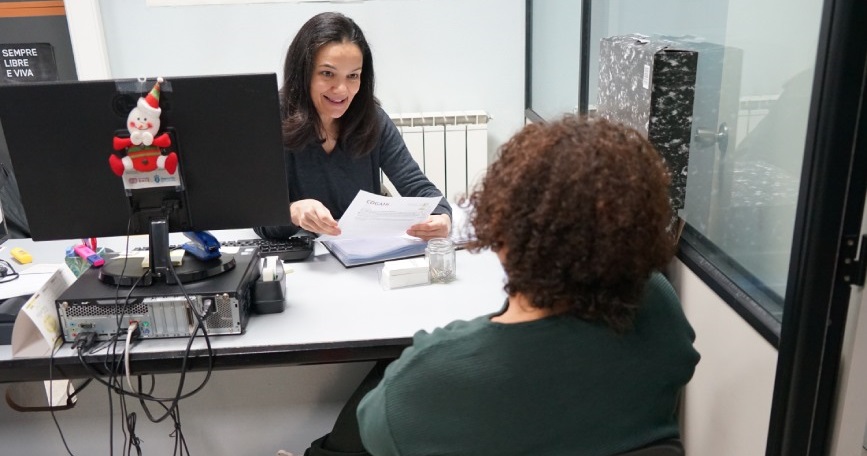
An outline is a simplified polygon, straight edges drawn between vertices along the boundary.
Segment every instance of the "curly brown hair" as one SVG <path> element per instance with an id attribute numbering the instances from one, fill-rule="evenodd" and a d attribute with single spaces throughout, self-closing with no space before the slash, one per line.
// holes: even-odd
<path id="1" fill-rule="evenodd" d="M 504 268 L 508 277 L 505 289 L 509 295 L 524 294 L 535 307 L 568 312 L 584 320 L 601 322 L 619 332 L 629 329 L 639 306 L 643 288 L 651 273 L 665 266 L 674 254 L 674 243 L 668 227 L 672 213 L 668 195 L 669 175 L 662 159 L 651 144 L 632 128 L 602 119 L 568 115 L 554 122 L 529 124 L 500 148 L 500 156 L 490 167 L 484 179 L 463 202 L 477 239 L 467 247 L 474 252 L 487 248 L 505 253 Z"/>

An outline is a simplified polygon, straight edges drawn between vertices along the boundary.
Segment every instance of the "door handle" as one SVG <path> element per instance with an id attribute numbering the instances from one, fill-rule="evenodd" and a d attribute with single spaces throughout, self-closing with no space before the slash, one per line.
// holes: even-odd
<path id="1" fill-rule="evenodd" d="M 695 135 L 695 140 L 698 144 L 706 147 L 716 145 L 720 148 L 721 154 L 725 154 L 727 149 L 729 138 L 729 130 L 726 123 L 721 123 L 717 132 L 708 129 L 698 128 Z"/>

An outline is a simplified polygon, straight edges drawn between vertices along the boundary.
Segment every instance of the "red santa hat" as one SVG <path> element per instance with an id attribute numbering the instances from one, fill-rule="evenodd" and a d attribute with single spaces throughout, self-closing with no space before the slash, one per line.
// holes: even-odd
<path id="1" fill-rule="evenodd" d="M 146 96 L 139 99 L 137 103 L 137 107 L 146 114 L 155 116 L 159 116 L 161 112 L 159 105 L 160 91 L 160 83 L 163 82 L 163 78 L 159 77 L 151 90 Z"/>

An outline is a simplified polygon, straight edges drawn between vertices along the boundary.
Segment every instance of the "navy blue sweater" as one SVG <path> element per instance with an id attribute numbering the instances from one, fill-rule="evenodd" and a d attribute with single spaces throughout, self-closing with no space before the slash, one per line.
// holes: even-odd
<path id="1" fill-rule="evenodd" d="M 397 128 L 385 112 L 380 107 L 378 120 L 381 126 L 380 140 L 368 155 L 353 158 L 345 144 L 339 142 L 330 154 L 325 152 L 320 143 L 313 143 L 300 150 L 286 150 L 286 162 L 290 201 L 313 199 L 320 201 L 331 213 L 332 217 L 339 219 L 360 190 L 381 195 L 380 169 L 384 172 L 401 196 L 421 197 L 442 196 L 442 192 L 428 180 L 410 154 Z M 272 227 L 259 227 L 254 230 L 263 238 L 286 238 L 298 232 L 299 227 L 291 225 Z M 451 208 L 444 197 L 433 213 L 451 215 Z"/>

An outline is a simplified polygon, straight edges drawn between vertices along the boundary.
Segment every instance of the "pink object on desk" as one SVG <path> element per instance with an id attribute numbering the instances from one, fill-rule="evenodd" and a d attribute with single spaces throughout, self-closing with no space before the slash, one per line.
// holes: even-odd
<path id="1" fill-rule="evenodd" d="M 101 267 L 104 263 L 104 259 L 102 258 L 86 245 L 84 244 L 79 244 L 74 247 L 75 253 L 84 259 L 88 261 L 91 265 L 95 267 Z"/>

